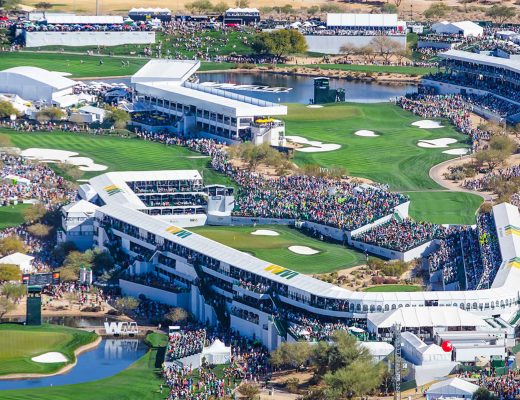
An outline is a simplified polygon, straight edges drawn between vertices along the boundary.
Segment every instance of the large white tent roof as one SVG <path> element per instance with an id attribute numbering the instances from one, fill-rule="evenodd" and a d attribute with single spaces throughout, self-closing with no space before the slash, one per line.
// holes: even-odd
<path id="1" fill-rule="evenodd" d="M 426 394 L 430 396 L 435 395 L 436 398 L 441 396 L 445 398 L 450 397 L 463 397 L 463 396 L 471 398 L 473 394 L 479 387 L 479 386 L 462 379 L 458 378 L 453 378 L 443 381 L 432 384 L 426 392 Z"/>
<path id="2" fill-rule="evenodd" d="M 475 327 L 473 326 L 485 327 L 489 325 L 480 317 L 457 307 L 404 307 L 384 313 L 379 313 L 369 314 L 367 321 L 378 328 L 389 328 L 398 322 L 403 328 L 426 327 L 443 327 L 456 326 Z"/>
<path id="3" fill-rule="evenodd" d="M 3 75 L 17 75 L 25 79 L 29 79 L 51 87 L 57 90 L 63 90 L 74 86 L 76 82 L 68 78 L 67 78 L 56 72 L 46 70 L 41 68 L 29 66 L 19 66 L 0 71 L 0 80 L 3 79 Z"/>
<path id="4" fill-rule="evenodd" d="M 12 264 L 20 266 L 29 263 L 33 260 L 34 260 L 34 257 L 29 255 L 17 252 L 6 256 L 2 258 L 0 258 L 0 264 Z"/>
<path id="5" fill-rule="evenodd" d="M 193 60 L 173 60 L 155 59 L 149 61 L 131 77 L 131 83 L 158 82 L 165 84 L 181 84 L 194 74 L 200 66 L 200 62 Z"/>
<path id="6" fill-rule="evenodd" d="M 398 14 L 363 14 L 341 13 L 329 13 L 327 16 L 327 26 L 332 27 L 342 27 L 340 26 L 349 27 L 397 27 L 398 23 Z"/>
<path id="7" fill-rule="evenodd" d="M 88 16 L 66 15 L 48 15 L 46 18 L 47 23 L 52 24 L 123 24 L 123 16 L 113 16 L 109 15 L 99 16 Z"/>

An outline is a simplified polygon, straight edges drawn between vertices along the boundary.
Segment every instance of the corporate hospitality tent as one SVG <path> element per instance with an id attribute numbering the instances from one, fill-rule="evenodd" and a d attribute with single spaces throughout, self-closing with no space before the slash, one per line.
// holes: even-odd
<path id="1" fill-rule="evenodd" d="M 391 329 L 397 322 L 404 329 L 414 329 L 440 327 L 450 327 L 481 328 L 490 326 L 482 318 L 474 314 L 456 307 L 406 307 L 383 313 L 377 313 L 369 314 L 367 320 L 367 325 L 369 332 L 377 332 L 381 329 Z"/>
<path id="2" fill-rule="evenodd" d="M 72 89 L 76 82 L 63 76 L 59 73 L 36 67 L 23 66 L 6 69 L 0 72 L 0 92 L 18 95 L 22 98 L 27 100 L 51 103 L 64 96 L 72 95 Z"/>
<path id="3" fill-rule="evenodd" d="M 2 266 L 1 264 L 8 264 L 17 265 L 20 269 L 22 273 L 30 273 L 34 271 L 34 267 L 32 266 L 32 262 L 34 259 L 34 257 L 24 254 L 18 252 L 4 257 L 0 259 L 0 269 Z"/>
<path id="4" fill-rule="evenodd" d="M 426 392 L 426 400 L 435 400 L 440 398 L 444 398 L 471 399 L 474 393 L 479 387 L 479 386 L 459 378 L 453 378 L 433 384 L 430 387 Z"/>
<path id="5" fill-rule="evenodd" d="M 211 364 L 217 365 L 229 363 L 231 359 L 231 347 L 227 347 L 223 342 L 218 339 L 216 339 L 210 346 L 203 349 L 202 356 Z"/>
<path id="6" fill-rule="evenodd" d="M 451 23 L 447 21 L 443 21 L 432 25 L 432 31 L 438 34 L 447 34 L 454 35 L 459 34 L 465 37 L 471 36 L 476 37 L 483 35 L 483 28 L 477 24 L 471 21 L 465 21 L 455 22 Z"/>

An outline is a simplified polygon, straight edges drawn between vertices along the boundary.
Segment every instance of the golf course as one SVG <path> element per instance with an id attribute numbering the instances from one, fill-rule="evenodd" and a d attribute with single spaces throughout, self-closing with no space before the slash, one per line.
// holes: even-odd
<path id="1" fill-rule="evenodd" d="M 309 237 L 295 229 L 284 226 L 262 226 L 260 233 L 265 230 L 279 234 L 275 236 L 258 234 L 252 234 L 260 228 L 250 227 L 223 227 L 205 226 L 189 229 L 192 231 L 228 246 L 304 274 L 314 274 L 327 273 L 355 266 L 364 262 L 365 258 L 363 253 L 343 246 L 319 241 Z M 310 255 L 299 254 L 289 250 L 290 246 L 305 246 L 319 253 Z"/>
<path id="2" fill-rule="evenodd" d="M 149 400 L 164 399 L 164 395 L 159 394 L 159 385 L 164 382 L 161 378 L 160 371 L 167 339 L 166 335 L 152 333 L 147 336 L 147 342 L 150 347 L 149 351 L 141 358 L 125 370 L 109 378 L 96 381 L 78 384 L 22 390 L 0 390 L 0 400 L 20 400 L 24 399 L 43 400 L 68 400 L 72 399 L 81 400 L 127 400 L 134 399 Z M 0 330 L 0 338 L 4 334 Z M 131 383 L 131 390 L 129 390 L 129 383 Z"/>
<path id="3" fill-rule="evenodd" d="M 23 213 L 22 215 L 23 210 L 29 206 L 24 204 L 17 204 L 19 205 L 4 207 L 0 207 L 0 229 L 3 229 L 14 226 L 17 226 L 23 223 Z"/>
<path id="4" fill-rule="evenodd" d="M 383 285 L 373 286 L 365 288 L 363 291 L 366 292 L 415 292 L 424 290 L 420 286 L 416 285 L 391 284 L 385 284 Z"/>
<path id="5" fill-rule="evenodd" d="M 75 350 L 96 340 L 97 335 L 93 333 L 55 325 L 28 326 L 9 324 L 0 324 L 0 376 L 12 374 L 51 374 L 56 372 L 66 365 L 74 362 L 76 358 L 74 354 Z M 36 362 L 31 359 L 51 352 L 61 353 L 66 358 L 68 362 Z"/>
<path id="6" fill-rule="evenodd" d="M 418 141 L 445 138 L 455 139 L 459 142 L 451 145 L 449 149 L 467 147 L 467 137 L 457 132 L 444 120 L 444 127 L 437 129 L 422 129 L 410 125 L 420 119 L 390 103 L 378 104 L 347 104 L 326 105 L 322 108 L 309 108 L 300 104 L 291 104 L 285 119 L 287 135 L 300 136 L 310 140 L 318 140 L 326 144 L 338 144 L 340 149 L 324 152 L 295 152 L 294 161 L 297 165 L 316 164 L 322 167 L 344 167 L 350 176 L 365 178 L 390 185 L 390 189 L 406 193 L 411 199 L 411 217 L 436 223 L 473 224 L 475 212 L 483 200 L 478 196 L 466 193 L 446 191 L 427 175 L 431 167 L 454 156 L 442 153 L 445 148 L 426 148 L 418 146 Z M 175 169 L 197 169 L 202 172 L 206 183 L 216 183 L 233 184 L 229 179 L 210 169 L 209 158 L 200 158 L 199 154 L 182 147 L 170 146 L 129 138 L 58 132 L 25 133 L 2 129 L 0 133 L 8 136 L 13 145 L 25 149 L 34 147 L 74 151 L 85 157 L 89 157 L 99 164 L 106 165 L 109 171 Z M 379 136 L 365 137 L 354 135 L 359 130 L 370 130 Z M 87 179 L 98 173 L 86 172 L 82 178 Z"/>

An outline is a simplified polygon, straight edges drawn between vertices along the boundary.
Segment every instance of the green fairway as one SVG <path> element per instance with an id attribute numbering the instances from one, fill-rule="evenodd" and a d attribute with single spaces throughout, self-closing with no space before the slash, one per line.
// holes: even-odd
<path id="1" fill-rule="evenodd" d="M 418 292 L 424 290 L 420 286 L 416 285 L 410 285 L 390 284 L 376 286 L 368 287 L 362 291 L 369 292 Z"/>
<path id="2" fill-rule="evenodd" d="M 90 157 L 97 163 L 105 165 L 109 168 L 106 172 L 111 171 L 146 170 L 177 169 L 196 169 L 204 173 L 206 183 L 230 183 L 229 179 L 211 169 L 209 163 L 209 158 L 199 158 L 200 154 L 179 146 L 167 146 L 153 142 L 149 142 L 134 138 L 125 138 L 61 132 L 21 133 L 10 130 L 0 129 L 0 133 L 8 136 L 14 145 L 23 149 L 34 147 L 67 150 L 78 152 L 80 156 Z M 88 172 L 82 178 L 88 178 L 104 172 Z"/>
<path id="3" fill-rule="evenodd" d="M 8 206 L 0 207 L 0 230 L 13 226 L 18 226 L 24 222 L 22 211 L 30 205 L 26 204 L 19 204 L 14 206 Z"/>
<path id="4" fill-rule="evenodd" d="M 49 363 L 51 364 L 33 362 L 30 358 L 49 352 L 59 352 L 65 355 L 70 363 L 75 360 L 74 350 L 95 340 L 97 336 L 92 333 L 75 329 L 52 325 L 32 326 L 28 326 L 9 324 L 0 324 L 0 375 L 20 373 L 31 373 L 48 374 L 56 371 L 63 367 L 64 363 Z"/>
<path id="5" fill-rule="evenodd" d="M 316 274 L 327 273 L 365 263 L 365 257 L 363 253 L 338 245 L 322 242 L 311 238 L 293 229 L 283 226 L 235 227 L 223 227 L 206 226 L 190 229 L 192 231 L 219 242 L 262 259 L 305 274 Z M 301 255 L 288 250 L 288 246 L 306 246 L 319 251 L 317 255 Z M 251 235 L 251 233 L 259 229 L 265 229 L 277 232 L 280 236 L 269 236 Z"/>
<path id="6" fill-rule="evenodd" d="M 411 126 L 411 123 L 422 119 L 389 103 L 377 104 L 341 104 L 327 105 L 322 108 L 308 108 L 304 105 L 296 104 L 289 105 L 288 115 L 283 118 L 286 122 L 286 134 L 302 136 L 308 139 L 342 145 L 339 150 L 315 153 L 295 152 L 295 162 L 300 165 L 309 164 L 318 164 L 323 167 L 340 166 L 346 168 L 349 175 L 362 177 L 388 184 L 393 191 L 413 191 L 418 193 L 410 193 L 412 200 L 412 214 L 422 219 L 445 223 L 473 223 L 475 210 L 481 201 L 479 197 L 463 193 L 441 192 L 430 192 L 444 189 L 431 180 L 428 174 L 431 166 L 454 157 L 442 153 L 443 148 L 422 148 L 417 146 L 418 141 L 422 139 L 453 138 L 460 141 L 449 148 L 467 147 L 468 137 L 457 132 L 447 121 L 443 121 L 444 128 L 436 129 L 421 129 Z M 380 136 L 374 137 L 361 137 L 353 134 L 360 129 L 373 131 Z"/>
<path id="7" fill-rule="evenodd" d="M 164 356 L 164 349 L 167 339 L 166 335 L 151 334 L 146 337 L 152 347 L 147 354 L 123 371 L 111 377 L 97 381 L 79 384 L 23 390 L 12 390 L 0 391 L 0 400 L 24 400 L 28 399 L 35 400 L 112 400 L 153 400 L 166 399 L 166 390 L 162 396 L 159 391 L 160 384 L 164 382 L 160 374 L 160 369 Z"/>
<path id="8" fill-rule="evenodd" d="M 481 197 L 469 193 L 451 192 L 446 191 L 434 192 L 428 192 L 406 193 L 411 199 L 410 214 L 415 220 L 427 220 L 434 223 L 442 223 L 463 224 L 475 224 L 475 212 L 483 201 Z"/>
<path id="9" fill-rule="evenodd" d="M 408 75 L 424 75 L 436 72 L 437 68 L 407 66 L 389 66 L 369 65 L 347 64 L 309 64 L 305 67 L 312 68 L 318 68 L 324 70 L 336 70 L 371 73 L 388 73 Z"/>
<path id="10" fill-rule="evenodd" d="M 40 53 L 24 52 L 0 53 L 0 70 L 20 66 L 31 66 L 56 71 L 70 73 L 72 78 L 99 77 L 122 76 L 133 75 L 149 60 L 145 58 L 125 57 L 93 56 L 89 56 L 85 54 Z M 202 62 L 200 71 L 222 70 L 234 68 L 236 64 L 230 63 Z M 122 60 L 129 62 L 130 66 L 122 66 Z"/>

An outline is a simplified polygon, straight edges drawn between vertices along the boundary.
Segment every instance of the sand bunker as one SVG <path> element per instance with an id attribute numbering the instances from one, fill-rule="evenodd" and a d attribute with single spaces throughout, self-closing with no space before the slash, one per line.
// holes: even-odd
<path id="1" fill-rule="evenodd" d="M 440 139 L 426 140 L 419 140 L 418 144 L 416 144 L 420 147 L 427 148 L 446 148 L 450 144 L 456 143 L 457 141 L 456 139 L 448 138 L 438 138 Z"/>
<path id="2" fill-rule="evenodd" d="M 310 146 L 296 149 L 296 151 L 304 152 L 308 153 L 334 151 L 342 147 L 338 144 L 325 144 L 319 141 L 312 141 L 300 136 L 286 136 L 286 139 L 292 142 Z"/>
<path id="3" fill-rule="evenodd" d="M 279 236 L 279 233 L 271 230 L 269 230 L 260 229 L 250 233 L 253 235 L 264 236 Z"/>
<path id="4" fill-rule="evenodd" d="M 68 362 L 68 360 L 62 353 L 56 352 L 48 352 L 36 357 L 31 358 L 32 361 L 39 363 L 63 363 Z"/>
<path id="5" fill-rule="evenodd" d="M 314 105 L 308 105 L 307 108 L 323 108 L 323 106 L 321 105 L 316 105 L 312 104 Z"/>
<path id="6" fill-rule="evenodd" d="M 469 149 L 467 148 L 458 148 L 456 149 L 452 149 L 443 151 L 442 153 L 452 155 L 465 155 L 469 153 Z"/>
<path id="7" fill-rule="evenodd" d="M 413 123 L 410 125 L 423 129 L 435 129 L 444 127 L 439 123 L 439 122 L 431 120 L 421 120 Z"/>
<path id="8" fill-rule="evenodd" d="M 78 153 L 69 151 L 52 149 L 36 148 L 31 148 L 24 150 L 20 153 L 24 158 L 46 162 L 58 162 L 71 164 L 77 166 L 80 170 L 89 172 L 102 171 L 106 170 L 108 167 L 104 165 L 95 163 L 91 158 L 85 157 L 76 157 Z"/>
<path id="9" fill-rule="evenodd" d="M 374 137 L 381 136 L 370 130 L 359 130 L 354 133 L 355 135 L 365 137 Z"/>
<path id="10" fill-rule="evenodd" d="M 313 255 L 319 253 L 319 251 L 306 246 L 291 246 L 287 248 L 289 249 L 289 250 L 297 254 L 304 255 Z"/>

